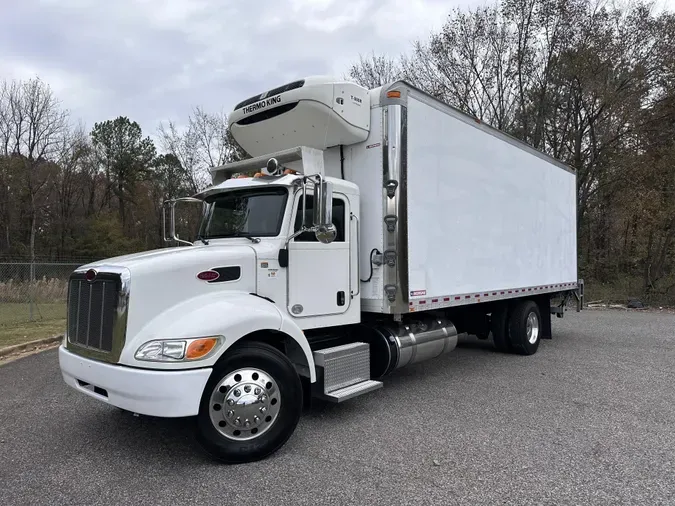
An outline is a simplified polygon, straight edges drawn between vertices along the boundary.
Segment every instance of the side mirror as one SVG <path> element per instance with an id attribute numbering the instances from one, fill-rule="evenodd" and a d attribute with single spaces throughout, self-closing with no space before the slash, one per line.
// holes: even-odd
<path id="1" fill-rule="evenodd" d="M 180 202 L 199 203 L 202 207 L 202 215 L 203 213 L 205 204 L 203 200 L 191 197 L 184 197 L 162 201 L 162 230 L 163 240 L 166 242 L 177 242 L 178 244 L 193 245 L 192 242 L 180 239 L 176 231 L 176 205 Z M 169 213 L 169 234 L 167 235 L 166 230 L 167 228 L 166 217 L 167 209 Z"/>
<path id="2" fill-rule="evenodd" d="M 337 232 L 332 222 L 332 183 L 322 179 L 315 185 L 313 215 L 313 225 L 315 228 L 315 236 L 320 243 L 328 244 L 334 241 L 337 235 Z"/>

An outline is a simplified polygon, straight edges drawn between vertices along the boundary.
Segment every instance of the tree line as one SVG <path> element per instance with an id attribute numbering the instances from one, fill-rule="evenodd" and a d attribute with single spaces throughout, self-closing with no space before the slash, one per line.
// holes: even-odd
<path id="1" fill-rule="evenodd" d="M 579 262 L 580 274 L 592 282 L 593 293 L 603 295 L 603 286 L 619 297 L 638 296 L 654 301 L 675 302 L 675 16 L 670 12 L 657 12 L 652 5 L 641 1 L 620 4 L 588 0 L 507 0 L 471 10 L 454 9 L 440 30 L 413 44 L 409 53 L 396 57 L 374 54 L 363 56 L 349 70 L 349 77 L 369 87 L 403 78 L 430 94 L 518 138 L 574 167 L 577 171 Z"/>
<path id="2" fill-rule="evenodd" d="M 162 246 L 162 204 L 164 200 L 192 194 L 208 184 L 210 167 L 241 159 L 247 156 L 228 134 L 226 114 L 210 114 L 199 107 L 194 108 L 185 128 L 180 129 L 172 122 L 160 125 L 157 134 L 159 149 L 138 123 L 125 116 L 96 123 L 88 133 L 80 124 L 72 126 L 68 112 L 64 110 L 47 83 L 37 78 L 24 81 L 6 80 L 0 83 L 0 258 L 23 259 L 98 259 Z"/>
<path id="3" fill-rule="evenodd" d="M 598 295 L 604 286 L 618 297 L 637 296 L 653 301 L 675 302 L 675 17 L 669 11 L 659 12 L 642 0 L 621 4 L 592 0 L 502 0 L 484 7 L 452 10 L 441 29 L 416 42 L 401 56 L 371 54 L 359 57 L 347 72 L 347 78 L 372 88 L 401 78 L 444 101 L 520 139 L 576 168 L 578 183 L 578 228 L 580 273 Z M 208 168 L 246 157 L 227 132 L 227 115 L 194 108 L 184 129 L 169 121 L 156 132 L 157 146 L 137 123 L 125 116 L 96 123 L 89 132 L 72 121 L 46 83 L 36 80 L 0 82 L 0 257 L 98 258 L 162 246 L 161 201 L 192 193 L 208 184 Z"/>

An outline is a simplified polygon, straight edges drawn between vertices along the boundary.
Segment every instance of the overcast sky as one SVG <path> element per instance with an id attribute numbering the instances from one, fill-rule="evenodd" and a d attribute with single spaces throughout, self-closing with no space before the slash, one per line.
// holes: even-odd
<path id="1" fill-rule="evenodd" d="M 160 121 L 170 119 L 180 124 L 186 120 L 192 106 L 200 105 L 211 112 L 224 108 L 227 113 L 236 102 L 277 85 L 308 75 L 329 74 L 341 76 L 360 53 L 384 52 L 393 56 L 409 49 L 411 41 L 440 28 L 451 7 L 484 4 L 485 0 L 96 0 L 0 0 L 0 78 L 28 78 L 38 76 L 50 84 L 74 119 L 81 118 L 89 129 L 95 122 L 125 115 L 139 122 L 147 134 L 154 134 Z M 659 0 L 673 4 L 675 0 Z"/>
<path id="2" fill-rule="evenodd" d="M 454 5 L 482 0 L 302 0 L 0 0 L 0 77 L 28 78 L 37 75 L 49 83 L 75 118 L 82 118 L 90 129 L 94 122 L 125 115 L 139 122 L 148 134 L 154 133 L 159 121 L 169 119 L 183 123 L 193 105 L 201 105 L 212 112 L 224 108 L 227 113 L 236 102 L 267 89 L 307 75 L 334 74 L 341 76 L 360 53 L 385 52 L 396 54 L 408 49 L 412 40 L 440 27 L 447 12 Z"/>

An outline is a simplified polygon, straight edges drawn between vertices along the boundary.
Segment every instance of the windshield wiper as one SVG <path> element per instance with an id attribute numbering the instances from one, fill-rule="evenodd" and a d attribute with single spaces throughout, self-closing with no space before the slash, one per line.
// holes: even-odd
<path id="1" fill-rule="evenodd" d="M 249 240 L 254 243 L 258 243 L 262 240 L 260 238 L 249 236 L 251 235 L 243 234 L 238 232 L 234 232 L 236 233 L 210 236 L 209 239 L 213 239 L 215 238 L 219 239 L 232 238 L 239 238 L 237 237 L 245 238 Z"/>
<path id="2" fill-rule="evenodd" d="M 200 235 L 198 235 L 197 238 L 197 240 L 200 240 L 204 245 L 208 245 L 209 243 L 209 241 L 202 236 Z"/>
<path id="3" fill-rule="evenodd" d="M 244 237 L 248 239 L 252 242 L 254 243 L 258 243 L 262 240 L 259 238 L 253 237 L 247 234 L 244 234 L 239 231 L 232 234 L 232 237 Z"/>

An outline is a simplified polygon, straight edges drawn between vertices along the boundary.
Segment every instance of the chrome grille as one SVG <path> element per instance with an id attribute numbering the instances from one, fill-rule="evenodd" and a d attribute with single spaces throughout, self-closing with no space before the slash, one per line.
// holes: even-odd
<path id="1" fill-rule="evenodd" d="M 87 281 L 84 273 L 77 273 L 72 275 L 69 283 L 67 329 L 69 342 L 77 345 L 104 352 L 111 353 L 114 347 L 114 329 L 118 309 L 121 280 L 119 274 L 99 273 L 93 282 Z"/>

